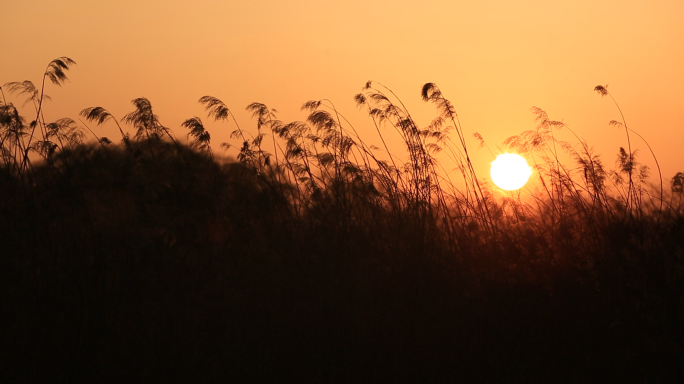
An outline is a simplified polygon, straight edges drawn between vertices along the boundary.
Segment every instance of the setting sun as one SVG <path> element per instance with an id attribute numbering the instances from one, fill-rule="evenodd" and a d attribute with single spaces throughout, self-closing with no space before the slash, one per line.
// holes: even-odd
<path id="1" fill-rule="evenodd" d="M 526 161 L 521 155 L 507 153 L 498 155 L 495 161 L 491 163 L 490 175 L 494 183 L 500 188 L 504 190 L 516 190 L 522 188 L 527 182 L 532 174 L 532 170 L 528 165 Z"/>

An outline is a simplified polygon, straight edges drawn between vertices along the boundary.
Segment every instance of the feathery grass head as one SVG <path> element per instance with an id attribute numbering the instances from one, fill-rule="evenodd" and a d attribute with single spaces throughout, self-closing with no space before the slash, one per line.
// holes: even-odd
<path id="1" fill-rule="evenodd" d="M 231 113 L 227 106 L 220 100 L 212 96 L 202 96 L 198 102 L 203 105 L 208 114 L 208 116 L 212 118 L 217 121 L 220 120 L 227 120 Z"/>
<path id="2" fill-rule="evenodd" d="M 201 150 L 210 150 L 210 143 L 211 137 L 208 131 L 206 131 L 202 122 L 199 117 L 194 117 L 184 121 L 181 126 L 189 129 L 188 138 L 193 138 L 192 146 L 196 147 Z"/>
<path id="3" fill-rule="evenodd" d="M 52 157 L 56 154 L 59 147 L 57 144 L 49 140 L 38 140 L 31 144 L 30 149 L 31 150 L 37 153 L 44 158 L 48 159 Z"/>
<path id="4" fill-rule="evenodd" d="M 50 62 L 44 75 L 47 76 L 53 84 L 60 86 L 66 81 L 68 80 L 65 71 L 69 70 L 71 65 L 76 65 L 75 61 L 65 56 L 53 60 Z"/>
<path id="5" fill-rule="evenodd" d="M 608 89 L 607 91 L 608 85 L 603 86 L 601 85 L 597 85 L 594 89 L 601 97 L 608 95 Z"/>
<path id="6" fill-rule="evenodd" d="M 316 110 L 307 116 L 307 121 L 317 128 L 318 132 L 322 130 L 328 132 L 337 128 L 337 124 L 333 117 L 326 111 L 320 110 Z"/>
<path id="7" fill-rule="evenodd" d="M 257 127 L 259 131 L 265 126 L 270 124 L 272 130 L 276 129 L 280 126 L 281 122 L 278 120 L 276 115 L 277 111 L 274 109 L 270 109 L 264 103 L 254 102 L 249 104 L 246 108 L 247 111 L 252 112 L 252 117 L 257 117 Z"/>
<path id="8" fill-rule="evenodd" d="M 537 130 L 541 133 L 545 134 L 549 134 L 554 129 L 558 130 L 566 126 L 562 121 L 557 121 L 549 119 L 548 114 L 542 109 L 533 105 L 530 109 L 534 116 L 534 120 L 537 124 Z"/>
<path id="9" fill-rule="evenodd" d="M 89 121 L 94 122 L 98 125 L 102 124 L 113 118 L 111 114 L 108 111 L 101 107 L 89 107 L 82 110 L 79 115 L 83 117 Z"/>
<path id="10" fill-rule="evenodd" d="M 435 100 L 433 99 L 439 98 L 442 96 L 440 91 L 437 86 L 433 83 L 428 83 L 424 84 L 421 90 L 421 96 L 424 101 Z"/>
<path id="11" fill-rule="evenodd" d="M 0 105 L 0 127 L 12 127 L 21 126 L 25 123 L 25 119 L 21 116 L 16 108 L 12 103 L 7 103 L 9 104 Z"/>
<path id="12" fill-rule="evenodd" d="M 484 147 L 486 144 L 483 137 L 478 132 L 474 132 L 476 133 L 473 133 L 473 137 L 478 140 L 479 144 L 478 149 Z"/>
<path id="13" fill-rule="evenodd" d="M 30 102 L 38 102 L 40 98 L 40 92 L 30 80 L 26 80 L 21 82 L 9 82 L 4 85 L 10 94 L 23 95 L 27 95 L 23 105 L 25 105 Z M 44 99 L 50 100 L 50 97 L 47 95 L 43 95 Z"/>
<path id="14" fill-rule="evenodd" d="M 305 110 L 310 111 L 314 111 L 319 108 L 321 104 L 321 100 L 315 101 L 317 100 L 310 100 L 303 104 L 300 110 L 304 111 Z"/>
<path id="15" fill-rule="evenodd" d="M 361 93 L 354 95 L 354 99 L 358 107 L 362 106 L 366 104 L 366 97 Z"/>
<path id="16" fill-rule="evenodd" d="M 139 138 L 145 137 L 150 138 L 161 138 L 162 133 L 168 133 L 165 127 L 162 126 L 157 116 L 153 113 L 151 104 L 149 100 L 143 97 L 132 100 L 132 104 L 136 107 L 136 110 L 125 115 L 122 119 L 125 123 L 130 124 L 136 129 L 136 137 Z"/>
<path id="17" fill-rule="evenodd" d="M 435 83 L 425 83 L 421 90 L 421 95 L 422 99 L 426 102 L 432 102 L 436 106 L 442 117 L 448 117 L 450 118 L 457 115 L 455 108 L 449 100 L 445 98 L 440 90 Z"/>
<path id="18" fill-rule="evenodd" d="M 684 172 L 679 172 L 672 178 L 671 183 L 671 189 L 673 193 L 677 193 L 681 194 L 684 193 Z"/>
<path id="19" fill-rule="evenodd" d="M 69 146 L 74 147 L 83 143 L 85 135 L 81 129 L 73 119 L 69 118 L 61 118 L 45 126 L 46 133 L 43 142 L 53 141 L 57 145 L 63 149 Z M 50 151 L 46 153 L 51 156 L 54 153 L 54 149 L 50 149 Z"/>

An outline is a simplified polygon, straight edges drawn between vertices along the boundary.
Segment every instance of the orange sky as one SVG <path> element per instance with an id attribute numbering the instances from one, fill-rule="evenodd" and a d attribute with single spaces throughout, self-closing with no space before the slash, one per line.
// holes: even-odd
<path id="1" fill-rule="evenodd" d="M 54 99 L 44 107 L 47 120 L 76 116 L 83 107 L 102 106 L 119 118 L 132 109 L 131 99 L 147 96 L 164 124 L 180 136 L 186 136 L 179 123 L 195 115 L 203 117 L 215 145 L 228 140 L 230 127 L 209 122 L 197 100 L 206 94 L 220 98 L 234 111 L 243 128 L 255 127 L 244 107 L 256 100 L 279 110 L 279 117 L 286 122 L 306 118 L 299 108 L 307 100 L 329 98 L 373 144 L 378 144 L 371 121 L 356 108 L 352 98 L 370 78 L 393 88 L 423 126 L 433 117 L 433 108 L 420 100 L 419 90 L 425 82 L 435 82 L 456 107 L 467 135 L 478 131 L 493 149 L 508 137 L 534 127 L 529 107 L 540 106 L 554 119 L 563 120 L 602 154 L 604 162 L 612 167 L 618 147 L 626 145 L 623 132 L 608 126 L 607 121 L 621 117 L 613 104 L 592 91 L 594 86 L 606 83 L 625 114 L 629 126 L 647 138 L 659 159 L 666 181 L 684 168 L 684 1 L 658 1 L 462 1 L 430 0 L 414 1 L 232 1 L 202 0 L 186 1 L 159 0 L 77 1 L 21 0 L 1 3 L 0 41 L 3 53 L 0 63 L 0 84 L 28 79 L 38 83 L 49 60 L 66 55 L 79 63 L 69 74 L 70 82 L 60 89 L 49 84 L 46 92 Z M 492 156 L 473 139 L 470 143 L 479 177 L 486 177 Z M 115 127 L 96 128 L 98 133 L 115 139 Z M 636 142 L 645 163 L 652 165 L 646 146 Z M 560 134 L 562 139 L 573 139 L 568 131 Z"/>

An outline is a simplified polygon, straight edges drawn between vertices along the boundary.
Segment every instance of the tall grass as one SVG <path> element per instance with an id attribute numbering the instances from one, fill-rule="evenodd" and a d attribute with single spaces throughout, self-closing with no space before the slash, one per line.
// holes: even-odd
<path id="1" fill-rule="evenodd" d="M 45 78 L 60 86 L 74 61 L 61 57 L 49 64 L 40 91 L 30 82 L 4 84 L 3 88 L 16 97 L 26 96 L 37 112 L 29 124 L 3 92 L 0 108 L 0 200 L 3 285 L 11 321 L 2 327 L 6 342 L 1 375 L 17 380 L 120 381 L 137 378 L 178 380 L 435 381 L 446 379 L 468 381 L 663 381 L 681 378 L 684 358 L 684 218 L 681 195 L 684 176 L 676 174 L 667 192 L 646 187 L 647 169 L 639 165 L 626 124 L 627 150 L 620 148 L 615 170 L 608 169 L 589 144 L 562 122 L 552 120 L 541 108 L 531 108 L 536 127 L 504 141 L 506 148 L 526 155 L 534 162 L 541 193 L 524 199 L 501 195 L 475 169 L 457 111 L 434 83 L 424 84 L 419 96 L 436 107 L 436 117 L 422 129 L 396 94 L 380 83 L 368 82 L 354 100 L 369 116 L 368 128 L 356 129 L 329 99 L 304 102 L 306 121 L 281 122 L 276 111 L 259 102 L 247 105 L 256 123 L 254 129 L 243 129 L 225 103 L 209 95 L 199 99 L 213 127 L 195 115 L 180 126 L 189 143 L 183 144 L 160 120 L 145 97 L 133 100 L 134 111 L 118 119 L 101 106 L 83 109 L 81 125 L 67 118 L 48 123 L 43 119 Z M 231 162 L 212 149 L 209 129 L 229 130 L 233 141 L 219 146 L 237 159 Z M 116 124 L 122 144 L 98 136 L 88 125 Z M 461 180 L 452 179 L 437 159 L 437 152 L 457 166 Z M 392 152 L 384 139 L 388 131 L 401 138 L 405 149 Z M 361 133 L 371 130 L 380 134 L 383 149 L 365 143 Z M 576 143 L 559 140 L 560 130 L 569 130 Z M 88 142 L 84 129 L 97 140 Z"/>

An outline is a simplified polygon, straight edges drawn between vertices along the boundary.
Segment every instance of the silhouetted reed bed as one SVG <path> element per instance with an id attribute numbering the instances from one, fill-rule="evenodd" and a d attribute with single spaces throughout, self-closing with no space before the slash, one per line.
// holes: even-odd
<path id="1" fill-rule="evenodd" d="M 506 140 L 508 147 L 535 157 L 542 193 L 529 202 L 499 195 L 475 174 L 455 110 L 434 84 L 426 84 L 421 95 L 437 107 L 437 118 L 423 130 L 391 91 L 371 81 L 354 100 L 369 112 L 371 129 L 395 128 L 406 145 L 405 156 L 381 156 L 383 150 L 368 146 L 328 100 L 305 103 L 309 116 L 306 122 L 282 123 L 265 104 L 249 104 L 257 123 L 253 130 L 241 130 L 225 103 L 209 95 L 199 99 L 218 129 L 234 129 L 236 161 L 231 161 L 212 151 L 210 135 L 199 117 L 188 119 L 181 128 L 189 132 L 187 145 L 159 122 L 148 99 L 135 99 L 134 111 L 118 119 L 99 106 L 83 109 L 81 125 L 68 118 L 47 124 L 42 117 L 43 92 L 26 82 L 5 84 L 2 89 L 25 94 L 36 107 L 33 122 L 27 124 L 4 94 L 0 108 L 0 207 L 2 311 L 0 375 L 12 382 L 238 381 L 393 382 L 670 382 L 681 380 L 684 361 L 684 217 L 681 201 L 683 173 L 672 178 L 668 192 L 646 188 L 646 169 L 637 164 L 634 148 L 620 149 L 617 171 L 608 170 L 583 140 L 572 146 L 554 138 L 554 131 L 567 128 L 534 108 L 537 128 Z M 96 129 L 88 124 L 115 124 L 123 137 L 118 145 L 109 139 L 85 140 Z M 460 170 L 461 181 L 447 180 L 434 157 L 435 151 L 444 151 Z M 73 62 L 64 57 L 51 62 L 44 77 L 60 85 Z M 573 165 L 559 161 L 561 151 L 570 155 Z"/>

